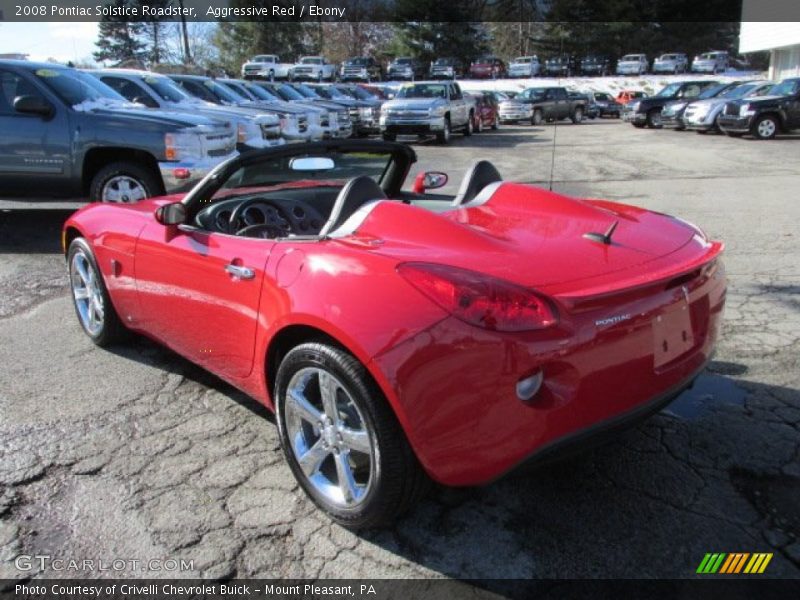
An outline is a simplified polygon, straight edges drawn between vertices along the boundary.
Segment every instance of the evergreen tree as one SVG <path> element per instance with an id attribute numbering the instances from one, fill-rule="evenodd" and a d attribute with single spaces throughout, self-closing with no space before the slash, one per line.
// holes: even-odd
<path id="1" fill-rule="evenodd" d="M 128 22 L 122 17 L 103 17 L 98 26 L 98 39 L 95 43 L 98 49 L 93 55 L 94 59 L 99 62 L 111 62 L 116 65 L 126 62 L 143 60 L 146 56 L 145 45 L 141 38 L 145 28 L 142 22 Z M 126 0 L 115 0 L 114 5 L 120 7 L 127 4 Z"/>

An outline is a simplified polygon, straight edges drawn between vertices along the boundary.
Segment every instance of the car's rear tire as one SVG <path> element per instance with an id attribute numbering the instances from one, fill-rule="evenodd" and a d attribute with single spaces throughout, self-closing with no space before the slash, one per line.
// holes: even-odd
<path id="1" fill-rule="evenodd" d="M 113 344 L 125 338 L 127 332 L 112 303 L 102 276 L 91 248 L 84 238 L 78 236 L 70 243 L 67 255 L 67 263 L 70 282 L 71 295 L 78 320 L 84 331 L 95 344 L 102 347 Z"/>
<path id="2" fill-rule="evenodd" d="M 495 115 L 491 128 L 493 130 L 498 130 L 500 126 L 500 122 L 499 119 L 497 115 Z"/>
<path id="3" fill-rule="evenodd" d="M 651 109 L 647 114 L 647 118 L 646 123 L 649 128 L 660 129 L 663 127 L 661 119 L 661 109 Z"/>
<path id="4" fill-rule="evenodd" d="M 395 416 L 382 393 L 362 364 L 345 350 L 326 343 L 304 343 L 294 348 L 283 358 L 277 372 L 274 397 L 281 445 L 292 472 L 309 498 L 335 521 L 343 526 L 355 529 L 389 524 L 418 501 L 426 490 L 429 480 L 420 466 Z"/>
<path id="5" fill-rule="evenodd" d="M 121 161 L 111 163 L 101 168 L 94 176 L 90 184 L 89 193 L 90 200 L 94 202 L 108 202 L 127 203 L 136 202 L 162 193 L 163 188 L 160 176 L 151 169 L 140 163 L 129 161 Z"/>
<path id="6" fill-rule="evenodd" d="M 763 115 L 754 124 L 752 128 L 752 133 L 755 138 L 759 140 L 766 140 L 773 139 L 776 135 L 779 129 L 780 125 L 776 116 L 772 115 Z"/>
<path id="7" fill-rule="evenodd" d="M 575 111 L 574 111 L 572 116 L 571 119 L 574 124 L 579 124 L 582 122 L 583 118 L 583 109 L 580 107 L 576 107 Z"/>
<path id="8" fill-rule="evenodd" d="M 473 129 L 475 133 L 480 133 L 483 131 L 483 127 L 482 118 L 478 116 L 474 118 L 474 124 Z"/>
<path id="9" fill-rule="evenodd" d="M 444 130 L 441 132 L 437 132 L 436 139 L 439 144 L 445 145 L 449 143 L 451 138 L 451 128 L 450 121 L 449 117 L 445 117 L 444 122 Z"/>

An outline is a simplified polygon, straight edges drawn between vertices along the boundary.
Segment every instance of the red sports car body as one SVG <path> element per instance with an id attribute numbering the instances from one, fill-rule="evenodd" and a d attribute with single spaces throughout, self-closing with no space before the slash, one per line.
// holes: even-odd
<path id="1" fill-rule="evenodd" d="M 186 196 L 169 196 L 126 205 L 92 204 L 72 215 L 63 231 L 78 319 L 91 337 L 101 345 L 126 328 L 143 333 L 221 377 L 278 412 L 278 424 L 289 463 L 309 496 L 337 520 L 352 527 L 389 521 L 410 503 L 412 471 L 449 486 L 490 482 L 529 457 L 544 456 L 572 442 L 657 410 L 694 380 L 711 356 L 718 335 L 726 288 L 721 243 L 709 241 L 699 229 L 679 219 L 627 205 L 601 200 L 577 200 L 527 185 L 505 182 L 488 162 L 473 166 L 455 196 L 402 191 L 415 154 L 406 146 L 385 142 L 335 141 L 272 149 L 242 156 L 218 168 Z"/>

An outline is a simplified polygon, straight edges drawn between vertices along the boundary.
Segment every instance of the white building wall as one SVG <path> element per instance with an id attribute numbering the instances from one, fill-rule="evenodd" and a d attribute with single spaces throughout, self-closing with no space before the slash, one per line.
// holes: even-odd
<path id="1" fill-rule="evenodd" d="M 747 9 L 743 11 L 743 19 L 740 30 L 739 53 L 747 53 L 797 45 L 800 45 L 800 22 L 788 22 L 746 21 Z M 745 9 L 747 8 L 747 0 L 745 0 Z"/>
<path id="2" fill-rule="evenodd" d="M 777 49 L 771 51 L 769 74 L 769 78 L 776 81 L 791 77 L 800 77 L 800 44 L 796 45 Z"/>

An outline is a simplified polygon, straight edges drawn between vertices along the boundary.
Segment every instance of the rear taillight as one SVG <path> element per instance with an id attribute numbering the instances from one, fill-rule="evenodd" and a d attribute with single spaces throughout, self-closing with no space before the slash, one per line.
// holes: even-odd
<path id="1" fill-rule="evenodd" d="M 508 282 L 456 267 L 427 263 L 405 263 L 398 266 L 398 272 L 412 285 L 437 304 L 457 318 L 469 324 L 496 331 L 525 331 L 547 328 L 557 323 L 555 310 L 548 300 L 526 289 Z"/>

